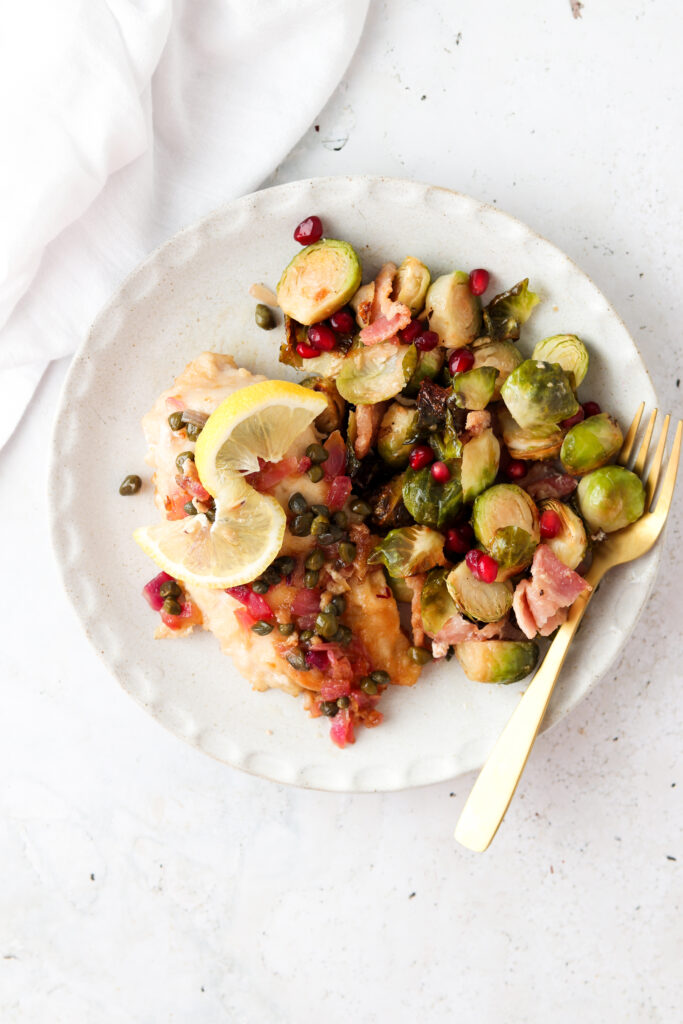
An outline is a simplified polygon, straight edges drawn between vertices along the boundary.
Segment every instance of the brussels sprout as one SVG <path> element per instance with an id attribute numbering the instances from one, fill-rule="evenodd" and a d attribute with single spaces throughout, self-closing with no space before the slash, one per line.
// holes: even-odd
<path id="1" fill-rule="evenodd" d="M 571 475 L 579 476 L 605 465 L 619 452 L 623 442 L 623 436 L 620 426 L 613 417 L 605 413 L 601 413 L 583 420 L 570 429 L 564 439 L 561 449 L 560 456 L 563 466 Z"/>
<path id="2" fill-rule="evenodd" d="M 478 336 L 481 324 L 481 304 L 479 298 L 472 294 L 469 287 L 469 274 L 459 271 L 454 271 L 435 280 L 430 286 L 425 299 L 425 313 L 429 322 L 430 329 L 437 333 L 443 346 L 457 348 L 468 345 Z"/>
<path id="3" fill-rule="evenodd" d="M 570 506 L 556 499 L 549 499 L 542 502 L 540 506 L 542 511 L 549 510 L 555 512 L 561 521 L 561 529 L 555 537 L 545 539 L 544 543 L 551 548 L 558 559 L 570 569 L 575 570 L 584 559 L 587 551 L 588 542 L 583 522 Z"/>
<path id="4" fill-rule="evenodd" d="M 528 319 L 533 309 L 540 301 L 539 296 L 528 290 L 528 279 L 524 279 L 512 288 L 496 296 L 488 303 L 483 312 L 483 318 L 486 331 L 489 337 L 495 340 L 517 340 L 520 335 L 520 328 Z"/>
<path id="5" fill-rule="evenodd" d="M 373 522 L 377 525 L 384 528 L 392 528 L 408 525 L 413 521 L 403 502 L 403 487 L 405 474 L 400 474 L 384 484 L 369 497 L 368 501 L 371 509 Z"/>
<path id="6" fill-rule="evenodd" d="M 445 484 L 438 483 L 432 475 L 429 466 L 419 470 L 408 469 L 405 474 L 403 488 L 403 501 L 408 511 L 417 523 L 435 528 L 441 528 L 456 518 L 462 506 L 463 501 L 461 484 L 458 476 L 454 471 L 457 467 L 452 462 L 449 466 L 452 476 Z"/>
<path id="7" fill-rule="evenodd" d="M 518 425 L 504 405 L 500 404 L 497 408 L 497 414 L 506 447 L 513 458 L 523 460 L 544 460 L 552 458 L 559 454 L 563 441 L 564 436 L 562 430 L 554 424 L 548 424 L 543 427 L 526 430 Z"/>
<path id="8" fill-rule="evenodd" d="M 394 598 L 397 602 L 411 604 L 413 599 L 414 593 L 411 587 L 400 577 L 394 578 L 385 573 L 389 588 L 391 589 Z"/>
<path id="9" fill-rule="evenodd" d="M 488 641 L 466 641 L 455 645 L 455 653 L 466 675 L 470 680 L 486 683 L 512 683 L 524 678 L 534 669 L 538 658 L 538 645 L 532 641 L 515 642 L 511 641 L 490 640 Z"/>
<path id="10" fill-rule="evenodd" d="M 594 470 L 582 479 L 578 485 L 577 494 L 581 515 L 592 530 L 608 533 L 618 530 L 642 517 L 645 506 L 645 494 L 642 482 L 637 475 L 619 465 L 611 465 Z"/>
<path id="11" fill-rule="evenodd" d="M 506 579 L 518 573 L 531 564 L 536 547 L 538 543 L 531 534 L 524 529 L 516 526 L 508 526 L 497 529 L 491 544 L 490 553 L 499 566 L 499 579 Z"/>
<path id="12" fill-rule="evenodd" d="M 438 460 L 448 462 L 462 457 L 463 447 L 457 432 L 452 411 L 447 408 L 445 413 L 444 428 L 438 432 L 430 432 L 428 440 Z"/>
<path id="13" fill-rule="evenodd" d="M 295 348 L 299 342 L 307 343 L 307 328 L 290 317 L 285 315 L 285 340 L 280 347 L 279 356 L 279 362 L 300 369 L 305 367 L 308 372 L 324 378 L 334 378 L 342 368 L 345 358 L 345 350 L 341 348 L 333 351 L 324 351 L 318 356 L 304 361 Z"/>
<path id="14" fill-rule="evenodd" d="M 515 421 L 524 429 L 544 428 L 551 424 L 555 424 L 574 415 L 578 411 L 579 406 L 566 375 L 560 365 L 529 359 L 523 362 L 508 376 L 501 389 L 501 397 Z"/>
<path id="15" fill-rule="evenodd" d="M 391 577 L 405 577 L 424 572 L 445 562 L 443 551 L 444 539 L 442 534 L 425 526 L 411 526 L 392 530 L 373 550 L 367 560 L 369 564 L 383 564 Z"/>
<path id="16" fill-rule="evenodd" d="M 453 375 L 453 392 L 455 403 L 459 408 L 475 411 L 483 410 L 491 400 L 495 390 L 498 373 L 496 368 L 488 366 L 481 367 Z"/>
<path id="17" fill-rule="evenodd" d="M 485 583 L 473 576 L 464 560 L 447 575 L 447 585 L 448 591 L 456 606 L 457 610 L 470 619 L 485 622 L 497 621 L 507 614 L 512 605 L 513 587 L 509 581 L 496 581 L 492 583 Z"/>
<path id="18" fill-rule="evenodd" d="M 472 524 L 477 540 L 498 562 L 504 576 L 511 576 L 531 563 L 534 551 L 540 540 L 540 529 L 538 513 L 535 503 L 523 489 L 513 484 L 499 484 L 489 488 L 476 498 L 473 505 Z"/>
<path id="19" fill-rule="evenodd" d="M 285 313 L 303 325 L 311 325 L 327 318 L 347 303 L 357 290 L 361 280 L 361 266 L 355 251 L 348 242 L 331 239 L 324 239 L 302 249 L 286 267 L 277 286 L 278 303 Z"/>
<path id="20" fill-rule="evenodd" d="M 336 381 L 339 393 L 348 401 L 358 404 L 373 404 L 393 397 L 400 392 L 414 371 L 417 361 L 417 353 L 414 346 L 397 346 L 387 341 L 371 347 L 361 347 L 351 350 L 345 359 Z"/>
<path id="21" fill-rule="evenodd" d="M 493 485 L 498 471 L 500 454 L 500 445 L 492 430 L 486 429 L 465 444 L 462 451 L 461 480 L 464 502 L 468 503 L 473 501 L 475 497 Z"/>
<path id="22" fill-rule="evenodd" d="M 339 394 L 333 380 L 320 377 L 308 377 L 301 382 L 301 386 L 315 391 L 325 396 L 329 407 L 315 418 L 315 426 L 322 433 L 328 435 L 334 431 L 341 428 L 347 403 Z"/>
<path id="23" fill-rule="evenodd" d="M 585 344 L 574 334 L 559 334 L 547 338 L 537 343 L 532 354 L 532 359 L 545 361 L 559 364 L 565 372 L 575 390 L 579 387 L 586 375 L 589 363 L 589 356 Z"/>
<path id="24" fill-rule="evenodd" d="M 413 317 L 420 313 L 424 307 L 426 294 L 430 284 L 431 278 L 428 268 L 419 260 L 413 257 L 406 257 L 399 267 L 393 284 L 393 296 L 394 300 L 409 307 Z"/>
<path id="25" fill-rule="evenodd" d="M 445 360 L 445 349 L 440 346 L 428 351 L 419 351 L 416 369 L 407 384 L 403 393 L 410 397 L 416 396 L 423 380 L 427 378 L 433 380 L 438 374 L 442 368 Z"/>
<path id="26" fill-rule="evenodd" d="M 384 414 L 380 424 L 378 436 L 378 453 L 388 465 L 398 468 L 407 465 L 410 452 L 410 446 L 417 426 L 418 414 L 415 408 L 406 407 L 397 402 L 392 402 Z"/>
<path id="27" fill-rule="evenodd" d="M 458 610 L 448 591 L 446 580 L 450 570 L 438 568 L 430 571 L 424 584 L 421 595 L 421 617 L 424 630 L 431 636 L 435 636 L 452 617 L 457 614 Z"/>
<path id="28" fill-rule="evenodd" d="M 370 324 L 370 319 L 375 290 L 375 282 L 373 281 L 360 287 L 350 300 L 349 304 L 353 309 L 356 314 L 356 318 L 358 325 L 362 328 Z"/>
<path id="29" fill-rule="evenodd" d="M 515 344 L 509 341 L 495 341 L 486 338 L 477 340 L 472 348 L 475 359 L 473 368 L 489 366 L 498 370 L 498 376 L 496 380 L 492 400 L 497 401 L 500 397 L 500 388 L 511 372 L 521 364 L 523 357 Z"/>

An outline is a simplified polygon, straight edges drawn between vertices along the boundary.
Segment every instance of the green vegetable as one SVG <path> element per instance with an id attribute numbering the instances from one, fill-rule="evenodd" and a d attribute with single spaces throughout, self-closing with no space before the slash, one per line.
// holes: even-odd
<path id="1" fill-rule="evenodd" d="M 201 425 L 190 422 L 185 424 L 186 435 L 189 440 L 197 440 L 202 431 L 203 427 Z"/>
<path id="2" fill-rule="evenodd" d="M 318 548 L 313 549 L 305 559 L 305 569 L 314 571 L 321 569 L 325 562 L 325 554 Z"/>
<path id="3" fill-rule="evenodd" d="M 293 668 L 299 671 L 309 671 L 304 652 L 299 648 L 294 648 L 285 655 L 286 659 Z"/>
<path id="4" fill-rule="evenodd" d="M 304 587 L 307 589 L 314 589 L 318 585 L 319 579 L 319 572 L 316 570 L 307 570 L 304 574 Z"/>
<path id="5" fill-rule="evenodd" d="M 167 614 L 176 616 L 182 614 L 182 605 L 172 597 L 167 597 L 163 603 L 162 609 Z"/>
<path id="6" fill-rule="evenodd" d="M 375 524 L 383 528 L 407 526 L 410 522 L 410 516 L 403 501 L 403 487 L 405 475 L 400 474 L 385 483 L 370 495 L 372 519 Z"/>
<path id="7" fill-rule="evenodd" d="M 451 478 L 444 484 L 438 483 L 432 475 L 429 466 L 419 470 L 406 469 L 403 487 L 403 501 L 408 511 L 417 523 L 434 528 L 442 528 L 456 518 L 463 504 L 462 489 L 456 464 L 452 464 L 448 467 L 451 472 Z"/>
<path id="8" fill-rule="evenodd" d="M 606 533 L 618 530 L 640 518 L 645 510 L 645 494 L 642 482 L 637 475 L 618 465 L 611 465 L 594 470 L 580 481 L 577 491 L 580 512 L 586 522 L 593 531 L 601 530 Z"/>
<path id="9" fill-rule="evenodd" d="M 561 524 L 560 532 L 554 537 L 545 539 L 544 543 L 549 546 L 560 561 L 571 569 L 575 570 L 583 560 L 586 554 L 588 542 L 583 522 L 570 506 L 558 500 L 548 499 L 541 503 L 541 511 L 550 510 L 555 512 L 559 517 Z"/>
<path id="10" fill-rule="evenodd" d="M 321 711 L 324 716 L 333 717 L 337 714 L 339 709 L 338 706 L 337 701 L 321 701 L 319 705 Z"/>
<path id="11" fill-rule="evenodd" d="M 273 629 L 273 624 L 265 620 L 261 619 L 255 622 L 251 627 L 252 631 L 261 636 L 269 635 Z"/>
<path id="12" fill-rule="evenodd" d="M 119 490 L 119 495 L 126 496 L 137 493 L 140 489 L 142 485 L 141 479 L 138 475 L 132 474 L 126 476 L 120 485 Z"/>
<path id="13" fill-rule="evenodd" d="M 498 371 L 494 367 L 483 366 L 478 368 L 454 375 L 452 384 L 455 403 L 459 408 L 470 410 L 483 410 L 492 399 L 496 386 Z"/>
<path id="14" fill-rule="evenodd" d="M 428 268 L 419 260 L 413 257 L 406 257 L 400 265 L 394 280 L 393 293 L 395 300 L 408 306 L 414 318 L 420 313 L 424 307 L 426 294 L 430 284 L 431 277 Z"/>
<path id="15" fill-rule="evenodd" d="M 282 636 L 289 636 L 293 633 L 295 628 L 294 623 L 290 622 L 286 623 L 280 623 L 278 626 L 278 630 Z"/>
<path id="16" fill-rule="evenodd" d="M 268 592 L 269 588 L 269 584 L 265 580 L 261 579 L 256 579 L 251 585 L 253 592 L 257 593 L 262 595 Z"/>
<path id="17" fill-rule="evenodd" d="M 168 580 L 163 583 L 160 588 L 159 591 L 160 596 L 164 599 L 168 597 L 177 598 L 182 594 L 182 589 L 176 580 Z"/>
<path id="18" fill-rule="evenodd" d="M 570 383 L 562 368 L 557 364 L 530 359 L 524 361 L 507 378 L 501 389 L 501 396 L 508 410 L 519 426 L 526 429 L 546 429 L 551 424 L 556 424 L 574 415 L 579 408 Z"/>
<path id="19" fill-rule="evenodd" d="M 186 451 L 181 453 L 177 456 L 175 461 L 177 467 L 180 472 L 184 472 L 184 464 L 187 460 L 194 461 L 194 453 L 190 451 Z"/>
<path id="20" fill-rule="evenodd" d="M 182 411 L 175 411 L 169 415 L 168 422 L 171 430 L 176 432 L 182 429 L 184 425 Z"/>
<path id="21" fill-rule="evenodd" d="M 497 341 L 508 340 L 517 340 L 520 335 L 520 328 L 528 319 L 533 309 L 540 301 L 539 296 L 528 290 L 528 279 L 525 279 L 507 291 L 499 294 L 488 303 L 483 312 L 483 317 L 486 334 L 492 339 Z"/>
<path id="22" fill-rule="evenodd" d="M 346 347 L 342 342 L 334 351 L 324 351 L 318 356 L 304 360 L 297 351 L 297 344 L 302 343 L 308 344 L 307 327 L 286 314 L 284 319 L 285 333 L 285 339 L 279 349 L 279 362 L 300 369 L 304 369 L 315 377 L 308 379 L 320 379 L 332 381 L 342 369 L 346 355 Z M 326 416 L 324 411 L 321 415 Z"/>
<path id="23" fill-rule="evenodd" d="M 278 302 L 284 313 L 293 318 L 301 324 L 308 325 L 324 320 L 345 305 L 354 294 L 361 283 L 361 266 L 356 253 L 348 242 L 331 239 L 324 239 L 300 250 L 286 268 L 277 286 Z"/>
<path id="24" fill-rule="evenodd" d="M 538 647 L 535 642 L 518 642 L 495 640 L 487 641 L 467 641 L 455 645 L 456 655 L 467 677 L 474 681 L 489 683 L 512 683 L 524 678 L 534 669 L 538 658 Z"/>
<path id="25" fill-rule="evenodd" d="M 416 646 L 411 646 L 409 649 L 409 655 L 412 661 L 422 666 L 432 660 L 432 655 L 430 651 L 425 648 Z"/>
<path id="26" fill-rule="evenodd" d="M 197 515 L 197 510 L 192 500 L 191 501 L 186 502 L 183 507 L 185 512 L 189 515 Z"/>
<path id="27" fill-rule="evenodd" d="M 547 338 L 537 343 L 532 354 L 532 359 L 550 362 L 559 364 L 565 372 L 575 390 L 579 387 L 586 375 L 589 363 L 589 356 L 585 344 L 574 334 L 559 334 Z"/>
<path id="28" fill-rule="evenodd" d="M 447 408 L 444 423 L 444 427 L 441 431 L 430 433 L 428 440 L 438 460 L 446 462 L 462 458 L 463 446 L 458 434 L 455 424 L 452 411 Z"/>
<path id="29" fill-rule="evenodd" d="M 575 476 L 582 475 L 607 464 L 620 451 L 623 441 L 623 436 L 620 426 L 610 414 L 600 413 L 578 423 L 570 429 L 564 439 L 561 449 L 560 456 L 563 466 L 567 472 Z"/>
<path id="30" fill-rule="evenodd" d="M 411 604 L 413 597 L 413 592 L 411 587 L 401 577 L 395 578 L 387 575 L 387 581 L 395 600 L 400 603 L 404 603 Z"/>
<path id="31" fill-rule="evenodd" d="M 481 304 L 479 298 L 472 294 L 469 287 L 469 275 L 459 270 L 438 278 L 432 283 L 426 295 L 424 312 L 428 320 L 430 329 L 438 334 L 442 345 L 451 348 L 458 348 L 468 345 L 478 337 L 481 325 Z"/>
<path id="32" fill-rule="evenodd" d="M 314 516 L 310 511 L 305 513 L 296 515 L 290 524 L 289 529 L 292 535 L 300 537 L 310 535 L 311 527 Z"/>
<path id="33" fill-rule="evenodd" d="M 507 526 L 497 530 L 493 538 L 490 549 L 490 554 L 499 565 L 499 577 L 503 579 L 516 574 L 531 564 L 538 543 L 528 531 L 517 526 Z"/>
<path id="34" fill-rule="evenodd" d="M 399 402 L 392 402 L 383 415 L 379 428 L 377 444 L 379 455 L 390 466 L 399 468 L 407 464 L 410 452 L 410 443 L 409 438 L 413 437 L 416 428 L 418 415 L 416 409 L 402 406 Z"/>
<path id="35" fill-rule="evenodd" d="M 383 670 L 375 670 L 370 673 L 371 678 L 378 686 L 383 685 L 385 686 L 390 684 L 391 680 L 389 673 Z"/>
<path id="36" fill-rule="evenodd" d="M 414 372 L 417 362 L 417 352 L 414 346 L 397 346 L 387 341 L 371 347 L 362 347 L 351 350 L 345 359 L 336 381 L 338 391 L 346 400 L 356 404 L 373 404 L 393 397 L 401 391 Z"/>
<path id="37" fill-rule="evenodd" d="M 280 556 L 275 560 L 274 565 L 283 576 L 288 576 L 293 572 L 296 566 L 296 560 L 290 556 Z"/>
<path id="38" fill-rule="evenodd" d="M 500 390 L 504 382 L 512 371 L 516 369 L 524 359 L 517 346 L 510 341 L 497 341 L 484 338 L 476 341 L 472 349 L 475 359 L 473 368 L 477 369 L 481 367 L 492 367 L 498 370 L 498 376 L 496 380 L 492 400 L 497 401 L 500 397 Z"/>
<path id="39" fill-rule="evenodd" d="M 324 396 L 328 404 L 326 409 L 315 418 L 315 427 L 323 434 L 328 435 L 342 427 L 346 406 L 346 402 L 339 394 L 334 380 L 327 378 L 314 376 L 301 380 L 301 386 L 311 389 Z M 339 369 L 342 364 L 340 360 Z"/>
<path id="40" fill-rule="evenodd" d="M 500 444 L 491 429 L 486 429 L 466 443 L 462 450 L 461 481 L 464 503 L 470 503 L 482 492 L 493 485 L 498 471 L 500 455 Z"/>
<path id="41" fill-rule="evenodd" d="M 372 510 L 368 503 L 361 499 L 355 499 L 351 504 L 350 508 L 352 513 L 361 517 L 366 517 L 370 514 Z"/>
<path id="42" fill-rule="evenodd" d="M 322 612 L 317 615 L 315 625 L 316 633 L 325 639 L 330 640 L 336 634 L 339 624 L 336 615 L 332 613 L 326 613 Z"/>
<path id="43" fill-rule="evenodd" d="M 442 628 L 453 616 L 457 614 L 458 610 L 448 590 L 447 579 L 450 570 L 446 568 L 439 568 L 430 571 L 424 584 L 421 595 L 421 615 L 424 629 L 430 636 L 436 636 Z"/>
<path id="44" fill-rule="evenodd" d="M 361 679 L 360 687 L 363 692 L 369 695 L 376 695 L 378 691 L 378 686 L 370 676 L 366 676 Z"/>
<path id="45" fill-rule="evenodd" d="M 313 464 L 319 464 L 325 462 L 329 457 L 329 451 L 322 445 L 318 443 L 312 443 L 306 447 L 306 456 L 310 459 Z"/>
<path id="46" fill-rule="evenodd" d="M 291 511 L 297 514 L 302 514 L 308 510 L 308 504 L 304 496 L 300 492 L 296 492 L 289 497 L 288 506 Z"/>
<path id="47" fill-rule="evenodd" d="M 484 622 L 494 622 L 504 617 L 512 606 L 513 588 L 509 581 L 488 583 L 483 582 L 473 576 L 464 560 L 448 573 L 446 580 L 448 591 L 458 611 L 471 619 Z"/>
<path id="48" fill-rule="evenodd" d="M 315 483 L 319 482 L 323 479 L 324 471 L 320 465 L 314 464 L 307 470 L 307 474 L 311 481 Z"/>
<path id="49" fill-rule="evenodd" d="M 351 542 L 343 542 L 339 544 L 339 558 L 344 565 L 351 565 L 355 559 L 357 551 L 355 543 Z"/>
<path id="50" fill-rule="evenodd" d="M 444 538 L 442 534 L 425 526 L 411 526 L 392 530 L 373 550 L 368 559 L 369 564 L 383 564 L 391 577 L 406 577 L 427 571 L 437 565 L 443 564 L 444 558 L 443 552 Z"/>
<path id="51" fill-rule="evenodd" d="M 517 424 L 504 405 L 500 404 L 497 409 L 498 420 L 501 428 L 505 444 L 511 456 L 516 459 L 527 460 L 544 460 L 552 458 L 559 454 L 564 436 L 562 430 L 554 424 L 548 424 L 527 430 Z"/>
<path id="52" fill-rule="evenodd" d="M 431 350 L 418 352 L 416 368 L 403 391 L 406 396 L 413 397 L 418 393 L 420 385 L 424 379 L 435 379 L 444 365 L 446 352 L 443 347 L 438 346 Z"/>
<path id="53" fill-rule="evenodd" d="M 255 309 L 255 322 L 257 326 L 265 330 L 272 330 L 275 326 L 275 319 L 272 310 L 264 304 L 259 303 Z"/>
<path id="54" fill-rule="evenodd" d="M 523 489 L 513 484 L 498 484 L 489 488 L 476 498 L 473 505 L 472 524 L 477 539 L 505 571 L 505 576 L 513 575 L 531 563 L 534 551 L 540 540 L 540 529 L 538 513 L 535 503 Z"/>

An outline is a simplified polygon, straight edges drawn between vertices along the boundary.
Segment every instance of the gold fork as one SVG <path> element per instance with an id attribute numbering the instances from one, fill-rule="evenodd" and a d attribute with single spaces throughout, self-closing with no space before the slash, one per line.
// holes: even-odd
<path id="1" fill-rule="evenodd" d="M 661 533 L 671 505 L 680 454 L 683 423 L 679 421 L 657 504 L 652 507 L 662 465 L 670 416 L 666 415 L 645 487 L 645 514 L 635 523 L 610 535 L 596 546 L 591 567 L 586 577 L 592 588 L 588 594 L 579 596 L 571 607 L 567 620 L 559 629 L 545 657 L 483 767 L 459 818 L 455 833 L 456 840 L 469 849 L 482 852 L 489 846 L 508 808 L 530 753 L 569 647 L 592 595 L 606 572 L 614 566 L 634 560 L 650 550 Z M 643 475 L 657 414 L 656 408 L 650 417 L 643 440 L 632 468 L 637 475 Z M 632 452 L 645 404 L 641 403 L 625 438 L 617 462 L 627 465 Z"/>

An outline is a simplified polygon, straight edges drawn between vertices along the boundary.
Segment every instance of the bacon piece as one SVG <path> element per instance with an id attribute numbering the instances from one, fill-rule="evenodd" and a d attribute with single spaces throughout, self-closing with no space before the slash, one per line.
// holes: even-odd
<path id="1" fill-rule="evenodd" d="M 376 277 L 370 313 L 370 325 L 362 328 L 359 339 L 368 347 L 396 337 L 399 331 L 408 325 L 412 318 L 409 307 L 390 299 L 397 270 L 396 266 L 392 263 L 385 263 Z"/>
<path id="2" fill-rule="evenodd" d="M 277 462 L 267 462 L 259 459 L 259 470 L 254 473 L 247 475 L 246 480 L 258 491 L 265 492 L 270 490 L 287 477 L 301 472 L 298 459 L 292 456 L 288 456 Z"/>
<path id="3" fill-rule="evenodd" d="M 411 626 L 414 645 L 420 647 L 424 645 L 425 637 L 425 632 L 423 626 L 421 611 L 421 598 L 422 592 L 426 578 L 426 574 L 422 573 L 405 578 L 404 582 L 410 589 L 412 593 L 411 606 Z"/>
<path id="4" fill-rule="evenodd" d="M 534 500 L 538 501 L 549 498 L 560 498 L 567 497 L 576 489 L 578 482 L 575 478 L 566 474 L 553 470 L 548 466 L 541 463 L 537 463 L 531 467 L 524 478 L 519 484 Z"/>
<path id="5" fill-rule="evenodd" d="M 291 612 L 296 617 L 318 613 L 320 606 L 320 589 L 306 589 L 304 588 L 297 591 L 291 606 Z"/>
<path id="6" fill-rule="evenodd" d="M 349 743 L 355 743 L 353 723 L 349 709 L 340 709 L 332 720 L 330 731 L 331 738 L 336 745 L 343 749 Z"/>
<path id="7" fill-rule="evenodd" d="M 209 502 L 211 499 L 211 495 L 203 486 L 200 481 L 194 460 L 188 458 L 183 464 L 183 474 L 176 476 L 176 482 L 180 488 L 186 492 L 190 496 L 204 502 Z"/>
<path id="8" fill-rule="evenodd" d="M 483 431 L 491 427 L 491 415 L 487 410 L 473 411 L 468 412 L 466 420 L 465 428 L 471 437 L 479 436 Z"/>
<path id="9" fill-rule="evenodd" d="M 352 564 L 353 574 L 358 580 L 362 581 L 367 574 L 368 568 L 367 559 L 376 542 L 372 537 L 368 527 L 364 524 L 352 524 L 349 529 L 349 537 L 352 543 L 356 544 L 356 557 Z"/>
<path id="10" fill-rule="evenodd" d="M 350 477 L 346 476 L 337 476 L 331 482 L 327 500 L 327 504 L 330 511 L 338 511 L 342 509 L 346 503 L 351 493 L 352 487 L 352 481 Z"/>
<path id="11" fill-rule="evenodd" d="M 190 497 L 184 491 L 176 490 L 171 495 L 167 495 L 164 499 L 164 507 L 167 520 L 176 521 L 189 516 L 184 507 Z"/>
<path id="12" fill-rule="evenodd" d="M 558 615 L 561 609 L 568 608 L 582 592 L 592 589 L 585 579 L 562 563 L 548 545 L 540 544 L 535 552 L 531 568 L 532 578 L 523 580 L 517 585 L 513 599 L 513 607 L 519 626 L 529 639 L 533 638 L 536 634 L 549 635 L 560 623 Z"/>
<path id="13" fill-rule="evenodd" d="M 364 458 L 375 444 L 381 421 L 388 403 L 383 401 L 372 405 L 361 404 L 356 406 L 356 437 L 354 443 L 354 452 L 358 459 Z"/>
<path id="14" fill-rule="evenodd" d="M 359 336 L 365 346 L 370 347 L 386 341 L 395 340 L 398 345 L 398 332 L 407 326 L 411 319 L 410 311 L 405 307 L 406 313 L 398 313 L 389 318 L 384 316 L 380 317 L 370 325 L 362 329 Z"/>
<path id="15" fill-rule="evenodd" d="M 514 627 L 507 616 L 499 620 L 480 627 L 457 613 L 447 621 L 433 638 L 437 644 L 449 646 L 453 644 L 470 641 L 480 641 L 496 639 L 516 640 L 520 638 L 519 630 Z"/>
<path id="16" fill-rule="evenodd" d="M 347 452 L 345 442 L 339 430 L 335 430 L 327 439 L 323 446 L 328 453 L 328 457 L 323 464 L 324 475 L 327 480 L 331 480 L 340 475 L 343 475 L 346 467 Z"/>

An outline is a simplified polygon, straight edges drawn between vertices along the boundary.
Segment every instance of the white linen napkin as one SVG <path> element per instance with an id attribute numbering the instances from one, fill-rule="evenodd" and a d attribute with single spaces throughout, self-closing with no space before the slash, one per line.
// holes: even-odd
<path id="1" fill-rule="evenodd" d="M 305 132 L 338 83 L 358 42 L 369 0 L 24 0 L 4 18 L 0 58 L 4 156 L 0 164 L 0 341 L 0 448 L 11 434 L 49 361 L 73 351 L 84 337 L 97 312 L 123 277 L 160 242 L 223 202 L 257 188 Z"/>

